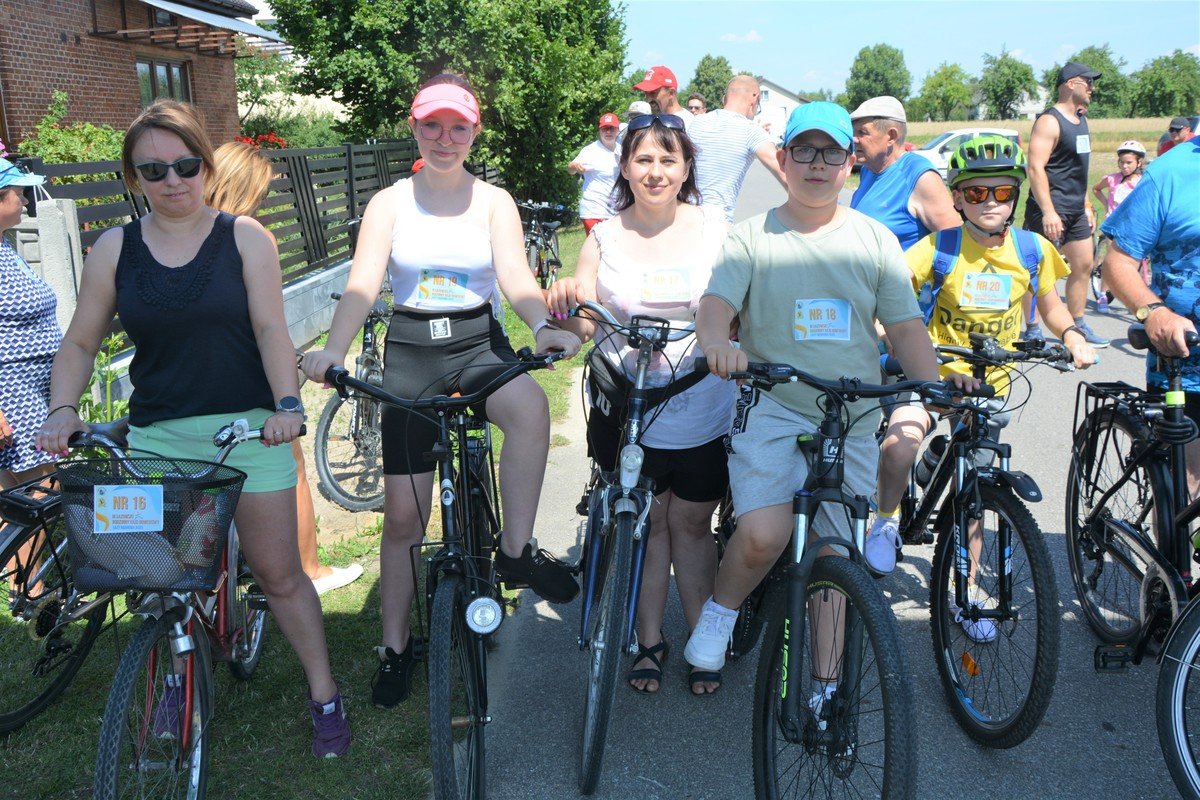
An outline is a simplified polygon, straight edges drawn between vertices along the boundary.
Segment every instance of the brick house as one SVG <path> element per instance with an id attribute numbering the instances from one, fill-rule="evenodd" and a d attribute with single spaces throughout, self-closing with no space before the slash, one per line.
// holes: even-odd
<path id="1" fill-rule="evenodd" d="M 239 132 L 233 62 L 236 38 L 247 38 L 259 44 L 277 45 L 283 40 L 247 21 L 258 9 L 243 0 L 5 0 L 0 3 L 0 137 L 12 150 L 44 114 L 55 89 L 68 91 L 71 101 L 67 122 L 86 121 L 124 129 L 144 106 L 161 96 L 192 101 L 204 114 L 214 142 L 227 141 Z"/>

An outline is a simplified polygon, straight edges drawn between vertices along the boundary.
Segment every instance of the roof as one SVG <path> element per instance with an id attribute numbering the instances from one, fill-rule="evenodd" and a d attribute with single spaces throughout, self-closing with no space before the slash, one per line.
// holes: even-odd
<path id="1" fill-rule="evenodd" d="M 180 4 L 223 16 L 234 18 L 242 17 L 250 18 L 259 12 L 257 8 L 246 0 L 175 0 Z"/>

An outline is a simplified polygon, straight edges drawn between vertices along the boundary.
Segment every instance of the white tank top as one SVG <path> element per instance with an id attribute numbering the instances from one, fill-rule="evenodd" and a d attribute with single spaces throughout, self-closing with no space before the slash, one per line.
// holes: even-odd
<path id="1" fill-rule="evenodd" d="M 495 301 L 498 295 L 487 216 L 469 211 L 464 215 L 444 217 L 429 213 L 416 202 L 410 177 L 396 182 L 396 211 L 388 269 L 396 307 L 421 311 L 456 311 L 473 309 Z"/>
<path id="2" fill-rule="evenodd" d="M 633 315 L 647 315 L 668 319 L 682 326 L 693 322 L 698 304 L 711 276 L 712 267 L 728 232 L 722 209 L 704 206 L 703 234 L 669 262 L 649 263 L 627 252 L 612 240 L 611 233 L 621 222 L 615 218 L 599 223 L 592 229 L 601 253 L 597 278 L 598 299 L 620 322 L 628 322 Z M 664 449 L 683 449 L 703 445 L 729 432 L 736 394 L 735 384 L 710 375 L 651 412 L 652 421 L 641 439 L 648 446 Z M 653 356 L 647 382 L 652 387 L 664 385 L 691 372 L 694 358 L 702 354 L 692 336 L 667 345 L 664 351 Z M 607 337 L 601 324 L 594 335 L 600 352 L 632 380 L 636 369 L 637 353 L 622 336 Z"/>

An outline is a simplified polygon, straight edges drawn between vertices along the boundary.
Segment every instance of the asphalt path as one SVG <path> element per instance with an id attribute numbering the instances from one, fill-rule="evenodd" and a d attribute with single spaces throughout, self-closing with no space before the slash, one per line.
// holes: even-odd
<path id="1" fill-rule="evenodd" d="M 1057 687 L 1044 721 L 1028 741 L 1008 751 L 980 748 L 959 729 L 946 704 L 934 663 L 929 629 L 928 580 L 933 547 L 907 547 L 900 568 L 880 584 L 900 624 L 915 700 L 914 730 L 920 738 L 918 791 L 920 798 L 1172 798 L 1177 796 L 1161 758 L 1153 717 L 1157 667 L 1151 662 L 1119 674 L 1097 674 L 1092 667 L 1095 642 L 1083 619 L 1068 573 L 1063 532 L 1064 492 L 1076 387 L 1082 376 L 1039 369 L 1033 373 L 1034 396 L 1004 433 L 1014 447 L 1013 465 L 1036 478 L 1045 499 L 1032 507 L 1055 562 L 1062 623 Z M 736 800 L 753 797 L 750 747 L 751 701 L 758 651 L 725 666 L 723 687 L 714 696 L 691 697 L 682 652 L 687 630 L 673 592 L 664 629 L 672 648 L 660 693 L 646 697 L 619 684 L 598 797 L 647 800 Z M 576 796 L 587 657 L 577 646 L 580 603 L 558 606 L 541 602 L 526 590 L 516 613 L 506 619 L 489 662 L 492 724 L 488 726 L 488 784 L 490 796 L 507 800 L 559 800 Z M 555 431 L 569 442 L 552 449 L 537 524 L 537 538 L 542 546 L 573 561 L 579 558 L 581 538 L 575 507 L 588 476 L 580 401 Z M 1132 318 L 1125 312 L 1106 317 L 1088 313 L 1095 330 L 1114 339 L 1087 379 L 1141 381 L 1143 360 L 1124 345 L 1124 332 Z M 738 215 L 760 212 L 783 199 L 782 188 L 756 163 L 744 188 Z"/>

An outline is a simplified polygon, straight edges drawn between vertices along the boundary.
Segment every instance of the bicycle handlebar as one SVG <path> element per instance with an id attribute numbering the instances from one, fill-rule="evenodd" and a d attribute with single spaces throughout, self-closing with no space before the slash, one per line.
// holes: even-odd
<path id="1" fill-rule="evenodd" d="M 643 333 L 646 328 L 660 329 L 665 326 L 669 331 L 666 336 L 664 342 L 681 340 L 694 333 L 695 326 L 694 322 L 682 328 L 671 327 L 670 321 L 661 318 L 638 315 L 632 318 L 629 324 L 621 323 L 603 306 L 593 301 L 585 301 L 569 312 L 570 316 L 579 316 L 579 311 L 588 310 L 600 318 L 594 321 L 603 323 L 623 333 L 630 335 L 640 335 L 649 340 L 654 340 L 654 336 Z M 635 327 L 634 323 L 639 319 L 650 321 L 656 324 L 644 327 Z"/>
<path id="2" fill-rule="evenodd" d="M 1129 344 L 1132 348 L 1139 350 L 1151 350 L 1157 354 L 1159 352 L 1153 348 L 1152 344 L 1143 324 L 1138 323 L 1130 325 L 1127 332 Z M 1185 342 L 1189 348 L 1200 345 L 1200 335 L 1193 331 L 1185 331 Z"/>
<path id="3" fill-rule="evenodd" d="M 385 318 L 391 314 L 392 310 L 388 303 L 382 300 L 376 300 L 369 311 L 368 316 L 380 319 Z M 342 292 L 332 292 L 330 295 L 331 299 L 337 301 L 342 298 Z"/>
<path id="4" fill-rule="evenodd" d="M 484 400 L 504 385 L 519 376 L 537 369 L 547 368 L 564 357 L 564 352 L 558 351 L 542 354 L 534 354 L 527 348 L 522 348 L 517 354 L 520 360 L 504 371 L 478 391 L 470 394 L 454 397 L 438 395 L 422 399 L 408 399 L 395 396 L 372 384 L 357 379 L 342 367 L 335 365 L 329 367 L 324 376 L 324 381 L 334 387 L 343 398 L 348 397 L 350 388 L 389 405 L 409 410 L 453 410 L 464 409 Z"/>

